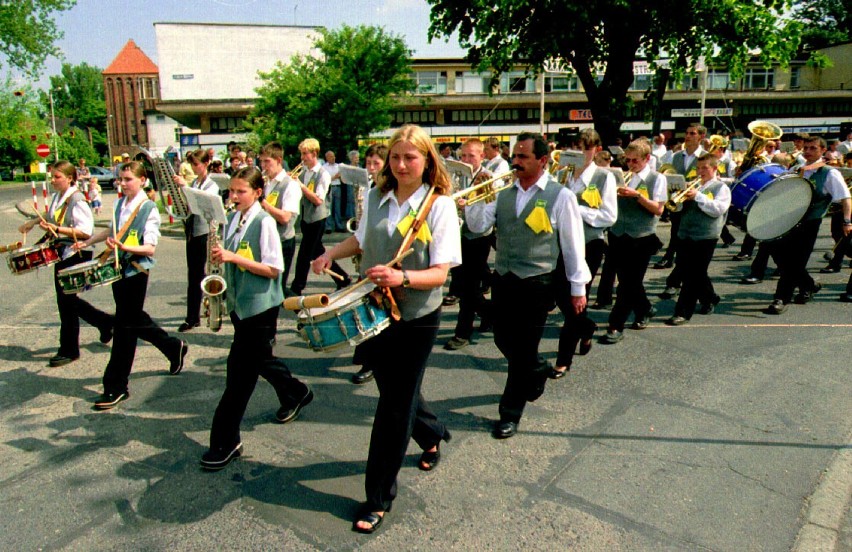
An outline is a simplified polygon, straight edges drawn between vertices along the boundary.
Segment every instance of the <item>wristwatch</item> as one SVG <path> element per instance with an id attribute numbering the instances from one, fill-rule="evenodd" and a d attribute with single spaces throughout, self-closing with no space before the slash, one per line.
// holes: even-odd
<path id="1" fill-rule="evenodd" d="M 403 278 L 402 283 L 402 288 L 406 288 L 410 287 L 411 283 L 406 270 L 401 270 Z"/>
<path id="2" fill-rule="evenodd" d="M 852 225 L 852 219 L 844 219 L 843 222 L 844 225 Z"/>

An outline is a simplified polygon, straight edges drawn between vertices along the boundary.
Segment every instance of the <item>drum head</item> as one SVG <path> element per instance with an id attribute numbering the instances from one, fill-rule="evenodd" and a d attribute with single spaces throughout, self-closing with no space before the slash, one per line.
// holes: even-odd
<path id="1" fill-rule="evenodd" d="M 360 300 L 371 292 L 376 286 L 373 284 L 366 284 L 353 290 L 351 286 L 337 291 L 329 295 L 329 305 L 324 307 L 320 307 L 309 309 L 311 317 L 320 317 L 327 313 L 343 311 L 350 306 L 360 302 Z"/>
<path id="2" fill-rule="evenodd" d="M 769 240 L 778 238 L 787 233 L 801 221 L 811 203 L 813 192 L 811 183 L 803 178 L 793 174 L 789 174 L 778 177 L 760 191 L 749 208 L 746 221 L 746 228 L 748 233 L 758 240 Z"/>
<path id="3" fill-rule="evenodd" d="M 88 271 L 99 264 L 99 259 L 94 259 L 92 260 L 86 261 L 73 265 L 70 267 L 60 270 L 58 274 L 60 276 L 80 273 Z"/>

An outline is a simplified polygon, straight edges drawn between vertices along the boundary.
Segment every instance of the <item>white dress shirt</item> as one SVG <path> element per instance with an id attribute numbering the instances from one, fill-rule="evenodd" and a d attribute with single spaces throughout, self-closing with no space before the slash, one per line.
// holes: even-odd
<path id="1" fill-rule="evenodd" d="M 275 220 L 270 215 L 261 220 L 260 239 L 261 258 L 258 262 L 276 269 L 281 272 L 284 266 L 281 243 Z M 239 243 L 243 238 L 248 227 L 261 210 L 260 203 L 256 201 L 246 212 L 233 217 L 225 232 L 225 244 L 231 244 L 229 250 L 234 252 L 238 249 Z"/>
<path id="2" fill-rule="evenodd" d="M 615 175 L 607 169 L 601 169 L 607 172 L 605 188 L 601 192 L 602 205 L 598 208 L 593 208 L 578 204 L 578 208 L 583 221 L 587 225 L 594 228 L 609 228 L 615 223 L 617 216 L 617 195 L 616 191 L 617 185 Z M 589 185 L 595 172 L 599 168 L 592 162 L 577 178 L 571 178 L 568 183 L 568 188 L 576 195 L 581 194 Z"/>

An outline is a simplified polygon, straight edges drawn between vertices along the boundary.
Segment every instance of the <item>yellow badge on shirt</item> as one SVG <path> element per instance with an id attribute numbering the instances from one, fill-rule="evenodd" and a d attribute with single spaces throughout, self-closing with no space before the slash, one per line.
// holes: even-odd
<path id="1" fill-rule="evenodd" d="M 136 247 L 140 245 L 139 237 L 137 230 L 130 229 L 127 236 L 123 243 L 127 246 L 132 246 Z"/>
<path id="2" fill-rule="evenodd" d="M 713 194 L 710 190 L 707 190 L 703 192 L 706 197 L 710 200 L 712 200 L 714 199 L 714 195 Z"/>
<path id="3" fill-rule="evenodd" d="M 410 210 L 407 216 L 402 219 L 397 226 L 398 230 L 403 237 L 405 236 L 414 222 L 416 217 L 416 211 Z M 425 244 L 432 241 L 431 231 L 430 230 L 427 223 L 424 221 L 417 233 L 416 238 Z"/>
<path id="4" fill-rule="evenodd" d="M 637 193 L 641 196 L 645 198 L 646 200 L 650 198 L 649 197 L 647 186 L 643 181 L 636 189 Z"/>
<path id="5" fill-rule="evenodd" d="M 255 260 L 250 246 L 248 242 L 243 240 L 244 241 L 240 241 L 237 251 L 235 252 L 238 256 L 242 257 L 251 261 Z M 239 267 L 242 272 L 246 270 L 243 266 Z"/>
<path id="6" fill-rule="evenodd" d="M 599 191 L 596 186 L 593 184 L 587 187 L 581 194 L 581 199 L 591 208 L 598 209 L 602 204 L 602 199 Z"/>
<path id="7" fill-rule="evenodd" d="M 526 218 L 525 223 L 537 234 L 542 232 L 553 233 L 553 229 L 548 215 L 545 209 L 547 202 L 544 200 L 536 200 L 535 206 L 529 216 Z"/>
<path id="8" fill-rule="evenodd" d="M 269 204 L 273 206 L 276 206 L 279 197 L 279 193 L 277 190 L 272 192 L 268 195 L 266 199 Z"/>
<path id="9" fill-rule="evenodd" d="M 315 192 L 316 180 L 317 175 L 315 174 L 314 174 L 306 185 L 306 186 L 310 192 Z"/>

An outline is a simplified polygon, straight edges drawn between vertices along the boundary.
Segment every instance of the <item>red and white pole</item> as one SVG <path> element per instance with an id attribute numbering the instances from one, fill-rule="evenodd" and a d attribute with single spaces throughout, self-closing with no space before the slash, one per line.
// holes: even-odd
<path id="1" fill-rule="evenodd" d="M 44 210 L 46 214 L 48 211 L 48 199 L 47 182 L 46 180 L 42 182 L 42 187 L 44 203 Z"/>
<path id="2" fill-rule="evenodd" d="M 36 184 L 34 180 L 32 182 L 32 188 L 33 206 L 36 212 L 38 210 L 37 197 Z"/>
<path id="3" fill-rule="evenodd" d="M 169 215 L 169 223 L 172 224 L 174 223 L 174 219 L 172 215 L 172 210 L 171 208 L 173 204 L 171 195 L 170 194 L 166 194 L 168 209 L 167 207 L 167 211 Z"/>

